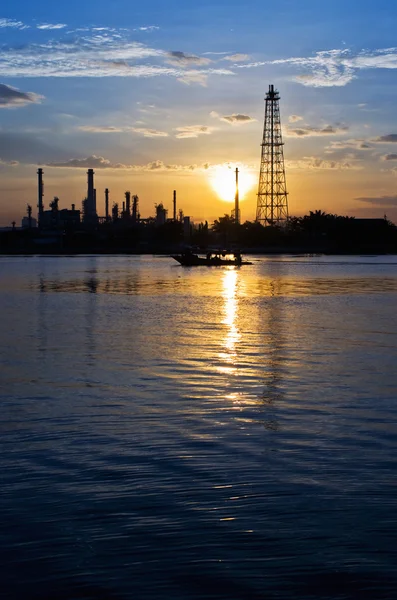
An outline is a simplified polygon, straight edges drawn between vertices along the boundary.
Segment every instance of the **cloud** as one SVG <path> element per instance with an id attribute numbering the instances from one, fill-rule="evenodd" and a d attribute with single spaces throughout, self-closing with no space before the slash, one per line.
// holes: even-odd
<path id="1" fill-rule="evenodd" d="M 2 160 L 0 157 L 0 167 L 6 167 L 10 166 L 11 167 L 15 167 L 19 165 L 20 163 L 17 161 L 16 160 L 8 161 Z"/>
<path id="2" fill-rule="evenodd" d="M 168 165 L 163 162 L 164 161 L 157 160 L 142 166 L 138 166 L 134 167 L 134 170 L 151 171 L 193 171 L 199 168 L 201 168 L 194 164 L 188 165 L 178 165 L 174 164 Z"/>
<path id="3" fill-rule="evenodd" d="M 12 87 L 5 84 L 0 84 L 0 108 L 12 108 L 25 106 L 28 104 L 36 103 L 40 103 L 43 98 L 44 97 L 32 92 L 22 92 Z"/>
<path id="4" fill-rule="evenodd" d="M 29 28 L 29 26 L 25 25 L 23 22 L 14 20 L 14 19 L 1 18 L 0 21 L 0 29 L 3 28 L 25 29 Z"/>
<path id="5" fill-rule="evenodd" d="M 344 134 L 350 129 L 346 126 L 337 124 L 339 125 L 326 125 L 322 127 L 303 126 L 299 128 L 287 128 L 285 133 L 286 137 L 300 137 L 338 135 Z"/>
<path id="6" fill-rule="evenodd" d="M 220 120 L 224 121 L 232 125 L 240 125 L 248 123 L 255 122 L 256 120 L 248 115 L 240 114 L 231 114 L 233 115 L 224 116 L 220 117 Z M 211 116 L 213 116 L 212 114 L 211 112 Z"/>
<path id="7" fill-rule="evenodd" d="M 54 24 L 45 23 L 37 25 L 37 29 L 44 30 L 58 30 L 66 28 L 67 26 L 66 24 L 60 23 Z"/>
<path id="8" fill-rule="evenodd" d="M 120 163 L 113 163 L 107 159 L 100 156 L 92 155 L 86 158 L 73 158 L 63 162 L 51 162 L 44 165 L 48 167 L 69 168 L 80 168 L 109 169 L 125 169 L 130 168 L 127 166 Z"/>
<path id="9" fill-rule="evenodd" d="M 190 125 L 192 126 L 177 127 L 176 130 L 177 131 L 176 138 L 180 139 L 187 138 L 196 138 L 200 135 L 207 135 L 212 134 L 215 129 L 214 127 L 199 125 Z"/>
<path id="10" fill-rule="evenodd" d="M 326 147 L 326 151 L 330 153 L 339 150 L 345 149 L 366 150 L 374 148 L 366 140 L 362 139 L 348 139 L 350 140 L 336 141 L 331 141 L 328 147 Z"/>
<path id="11" fill-rule="evenodd" d="M 397 160 L 397 153 L 389 153 L 391 154 L 387 154 L 381 157 L 381 160 L 386 161 L 393 161 Z"/>
<path id="12" fill-rule="evenodd" d="M 151 137 L 149 138 L 158 137 L 168 137 L 169 134 L 166 132 L 153 129 L 145 128 L 140 128 L 130 127 L 132 128 L 128 128 L 133 132 L 143 135 L 145 137 Z"/>
<path id="13" fill-rule="evenodd" d="M 199 71 L 193 70 L 189 70 L 191 71 L 186 71 L 181 74 L 178 78 L 179 81 L 188 85 L 195 83 L 201 85 L 205 87 L 207 85 L 208 77 L 207 73 Z"/>
<path id="14" fill-rule="evenodd" d="M 146 137 L 167 137 L 169 133 L 148 128 L 125 127 L 117 126 L 96 126 L 85 125 L 78 127 L 79 130 L 90 133 L 112 133 L 131 132 L 140 134 Z"/>
<path id="15" fill-rule="evenodd" d="M 397 134 L 387 134 L 389 135 L 385 135 L 377 137 L 371 140 L 372 142 L 377 143 L 397 143 Z"/>
<path id="16" fill-rule="evenodd" d="M 291 123 L 294 123 L 303 120 L 303 117 L 298 115 L 291 115 L 288 117 L 288 121 Z"/>
<path id="17" fill-rule="evenodd" d="M 86 125 L 82 126 L 78 127 L 79 130 L 91 133 L 116 133 L 123 132 L 124 128 L 112 126 L 93 126 Z"/>
<path id="18" fill-rule="evenodd" d="M 286 161 L 286 167 L 293 169 L 318 170 L 362 170 L 363 167 L 354 163 L 355 162 L 325 160 L 320 158 L 312 157 L 303 157 L 303 159 L 291 160 Z"/>
<path id="19" fill-rule="evenodd" d="M 120 163 L 113 163 L 109 160 L 100 156 L 93 155 L 85 158 L 73 158 L 63 162 L 51 162 L 46 164 L 45 167 L 62 168 L 81 168 L 85 169 L 89 168 L 98 169 L 123 170 L 138 172 L 170 172 L 174 171 L 191 172 L 200 169 L 207 169 L 206 165 L 199 166 L 195 164 L 184 165 L 172 164 L 167 164 L 160 160 L 152 161 L 144 165 L 128 165 Z"/>
<path id="20" fill-rule="evenodd" d="M 234 75 L 233 71 L 223 68 L 205 68 L 211 61 L 207 58 L 189 55 L 179 51 L 171 52 L 151 47 L 130 39 L 130 32 L 124 29 L 97 28 L 83 31 L 65 32 L 53 32 L 55 37 L 45 42 L 3 46 L 0 64 L 0 76 L 11 77 L 124 77 L 147 78 L 163 76 L 175 78 L 186 84 L 197 83 L 205 86 L 209 76 L 217 76 Z M 56 38 L 56 33 L 62 37 Z"/>
<path id="21" fill-rule="evenodd" d="M 246 54 L 243 54 L 238 53 L 227 56 L 224 56 L 223 60 L 226 60 L 232 62 L 243 62 L 249 60 L 250 56 Z"/>
<path id="22" fill-rule="evenodd" d="M 357 53 L 353 52 L 348 48 L 317 51 L 313 56 L 305 57 L 292 57 L 260 62 L 250 63 L 243 65 L 234 65 L 238 68 L 254 68 L 266 65 L 285 65 L 295 69 L 299 69 L 305 71 L 295 77 L 295 81 L 303 85 L 313 87 L 329 87 L 334 86 L 341 87 L 346 85 L 355 79 L 360 71 L 370 69 L 397 69 L 397 48 L 383 48 L 371 50 L 364 49 Z"/>
<path id="23" fill-rule="evenodd" d="M 168 58 L 168 62 L 173 65 L 186 67 L 197 66 L 204 66 L 209 64 L 212 62 L 210 59 L 201 57 L 194 55 L 189 55 L 181 51 L 171 51 L 167 53 Z"/>
<path id="24" fill-rule="evenodd" d="M 161 29 L 160 28 L 160 27 L 152 25 L 150 26 L 146 26 L 140 27 L 136 29 L 133 30 L 135 31 L 146 31 L 150 32 Z"/>
<path id="25" fill-rule="evenodd" d="M 397 195 L 392 196 L 388 196 L 370 197 L 360 197 L 354 199 L 357 201 L 368 203 L 374 205 L 386 207 L 397 207 Z"/>

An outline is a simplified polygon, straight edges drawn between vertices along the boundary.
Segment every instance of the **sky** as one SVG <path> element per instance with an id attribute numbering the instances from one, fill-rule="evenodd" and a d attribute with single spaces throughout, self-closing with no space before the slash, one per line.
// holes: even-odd
<path id="1" fill-rule="evenodd" d="M 29 202 L 37 210 L 36 167 L 44 168 L 45 208 L 56 194 L 62 207 L 79 206 L 86 193 L 86 168 L 95 168 L 98 214 L 104 215 L 104 188 L 109 188 L 111 202 L 122 203 L 125 190 L 138 195 L 142 218 L 154 214 L 154 205 L 161 202 L 172 212 L 172 192 L 176 188 L 178 206 L 196 222 L 215 219 L 233 209 L 233 198 L 225 198 L 220 189 L 237 166 L 248 190 L 241 204 L 241 220 L 255 219 L 264 113 L 264 97 L 271 83 L 279 92 L 290 215 L 302 215 L 313 209 L 359 217 L 387 217 L 397 223 L 397 47 L 396 30 L 397 6 L 389 0 L 334 0 L 330 3 L 313 0 L 246 1 L 202 0 L 196 4 L 175 0 L 140 3 L 123 0 L 56 3 L 19 1 L 4 4 L 0 16 L 0 225 L 19 224 Z"/>

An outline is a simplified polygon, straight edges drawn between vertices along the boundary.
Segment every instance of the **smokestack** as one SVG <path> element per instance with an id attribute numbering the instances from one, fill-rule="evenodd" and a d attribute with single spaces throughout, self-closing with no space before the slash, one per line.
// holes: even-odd
<path id="1" fill-rule="evenodd" d="M 176 190 L 174 190 L 173 193 L 173 220 L 176 221 Z"/>
<path id="2" fill-rule="evenodd" d="M 87 174 L 87 196 L 85 208 L 85 220 L 92 223 L 96 221 L 96 215 L 97 217 L 96 208 L 96 191 L 94 188 L 94 169 L 88 169 Z"/>
<path id="3" fill-rule="evenodd" d="M 132 217 L 133 223 L 137 223 L 138 219 L 139 221 L 138 207 L 138 203 L 139 199 L 137 195 L 134 195 L 133 198 Z"/>
<path id="4" fill-rule="evenodd" d="M 239 172 L 237 167 L 236 170 L 236 183 L 235 202 L 235 224 L 239 224 L 240 221 L 239 216 L 239 193 L 238 176 Z"/>
<path id="5" fill-rule="evenodd" d="M 88 169 L 87 174 L 87 185 L 88 183 L 87 192 L 87 199 L 89 206 L 89 212 L 91 212 L 91 209 L 93 204 L 94 198 L 94 170 L 92 169 Z"/>
<path id="6" fill-rule="evenodd" d="M 37 172 L 38 178 L 38 222 L 39 226 L 42 224 L 41 221 L 43 214 L 44 209 L 43 202 L 44 191 L 43 174 L 43 169 L 39 168 Z"/>
<path id="7" fill-rule="evenodd" d="M 130 202 L 131 196 L 130 191 L 126 191 L 125 193 L 126 205 L 126 212 L 128 217 L 129 217 L 131 213 L 130 208 Z"/>
<path id="8" fill-rule="evenodd" d="M 109 219 L 109 190 L 107 187 L 105 190 L 105 218 L 107 222 Z"/>

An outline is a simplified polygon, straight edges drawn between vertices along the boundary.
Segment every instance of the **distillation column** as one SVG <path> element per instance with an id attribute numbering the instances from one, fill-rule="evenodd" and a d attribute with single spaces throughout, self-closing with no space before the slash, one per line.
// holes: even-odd
<path id="1" fill-rule="evenodd" d="M 96 196 L 96 191 L 94 187 L 94 169 L 88 169 L 87 174 L 87 198 L 85 204 L 84 219 L 86 223 L 91 224 L 97 224 Z"/>
<path id="2" fill-rule="evenodd" d="M 42 220 L 44 210 L 43 199 L 44 193 L 43 170 L 42 168 L 39 168 L 37 172 L 38 178 L 38 225 L 40 228 L 43 224 L 43 218 Z"/>

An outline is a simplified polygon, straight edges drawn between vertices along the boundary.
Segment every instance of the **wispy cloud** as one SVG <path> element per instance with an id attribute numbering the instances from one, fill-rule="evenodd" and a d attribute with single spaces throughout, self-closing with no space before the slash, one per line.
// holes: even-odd
<path id="1" fill-rule="evenodd" d="M 389 153 L 391 154 L 387 154 L 381 157 L 381 160 L 386 161 L 397 161 L 397 153 Z"/>
<path id="2" fill-rule="evenodd" d="M 340 150 L 347 149 L 364 150 L 368 150 L 374 148 L 364 139 L 347 139 L 349 140 L 337 141 L 335 140 L 330 142 L 329 146 L 326 147 L 326 151 L 330 153 Z"/>
<path id="3" fill-rule="evenodd" d="M 366 197 L 360 197 L 354 199 L 357 201 L 363 202 L 383 207 L 397 207 L 397 195 L 393 195 L 391 196 Z"/>
<path id="4" fill-rule="evenodd" d="M 67 27 L 67 24 L 59 23 L 53 24 L 47 23 L 37 24 L 37 29 L 44 30 L 58 30 L 63 29 Z"/>
<path id="5" fill-rule="evenodd" d="M 131 126 L 130 131 L 143 135 L 145 137 L 153 138 L 158 137 L 168 137 L 169 134 L 166 132 L 153 129 L 140 127 L 141 128 L 132 127 Z"/>
<path id="6" fill-rule="evenodd" d="M 171 52 L 151 47 L 131 39 L 130 32 L 123 30 L 114 30 L 102 28 L 98 31 L 91 30 L 80 33 L 71 32 L 72 36 L 67 33 L 59 39 L 52 39 L 45 42 L 3 47 L 0 62 L 0 76 L 13 77 L 103 77 L 108 76 L 146 78 L 162 76 L 173 77 L 184 83 L 197 83 L 206 86 L 207 78 L 212 75 L 218 76 L 233 75 L 232 70 L 221 68 L 205 68 L 211 61 L 207 58 L 189 55 L 179 51 Z"/>
<path id="7" fill-rule="evenodd" d="M 177 133 L 175 137 L 179 139 L 188 138 L 196 138 L 201 135 L 208 135 L 213 133 L 216 128 L 208 126 L 198 125 L 193 125 L 189 126 L 180 127 L 176 128 Z"/>
<path id="8" fill-rule="evenodd" d="M 285 137 L 308 137 L 317 136 L 340 135 L 344 134 L 349 130 L 348 126 L 336 124 L 338 125 L 326 125 L 321 127 L 303 126 L 299 128 L 291 128 L 287 127 L 285 133 Z"/>
<path id="9" fill-rule="evenodd" d="M 128 169 L 132 167 L 121 163 L 113 163 L 109 160 L 100 156 L 92 155 L 85 158 L 73 158 L 66 161 L 60 162 L 50 162 L 45 165 L 49 167 L 66 168 L 83 168 L 106 169 Z"/>
<path id="10" fill-rule="evenodd" d="M 14 160 L 10 161 L 8 161 L 2 160 L 0 157 L 0 167 L 15 167 L 19 165 L 20 164 L 19 162 Z"/>
<path id="11" fill-rule="evenodd" d="M 208 76 L 206 72 L 194 70 L 190 70 L 188 71 L 183 71 L 178 78 L 179 81 L 188 85 L 193 84 L 198 84 L 204 87 L 207 85 L 208 80 Z"/>
<path id="12" fill-rule="evenodd" d="M 250 56 L 246 54 L 236 53 L 237 54 L 228 55 L 223 57 L 223 60 L 225 60 L 236 63 L 237 62 L 244 62 L 250 59 Z"/>
<path id="13" fill-rule="evenodd" d="M 110 126 L 96 126 L 85 125 L 77 127 L 79 130 L 90 133 L 117 133 L 125 131 L 126 130 L 122 127 Z"/>
<path id="14" fill-rule="evenodd" d="M 313 157 L 304 157 L 301 159 L 294 160 L 290 160 L 286 161 L 286 166 L 292 169 L 315 170 L 362 170 L 363 167 L 351 161 L 335 161 L 318 158 L 311 156 Z"/>
<path id="15" fill-rule="evenodd" d="M 153 25 L 149 26 L 143 26 L 136 29 L 133 30 L 135 31 L 152 32 L 160 29 L 160 27 Z"/>
<path id="16" fill-rule="evenodd" d="M 291 123 L 295 123 L 300 121 L 303 120 L 303 117 L 298 115 L 291 115 L 288 117 L 288 121 Z"/>
<path id="17" fill-rule="evenodd" d="M 0 108 L 13 108 L 22 107 L 34 103 L 39 103 L 44 97 L 32 92 L 22 92 L 17 89 L 12 87 L 5 84 L 0 84 Z"/>
<path id="18" fill-rule="evenodd" d="M 392 133 L 392 134 L 383 135 L 372 139 L 371 141 L 375 143 L 397 143 L 397 134 Z"/>
<path id="19" fill-rule="evenodd" d="M 181 51 L 171 51 L 167 53 L 168 59 L 166 61 L 173 65 L 178 66 L 188 67 L 195 66 L 205 66 L 211 63 L 211 59 L 206 58 L 187 54 Z"/>
<path id="20" fill-rule="evenodd" d="M 29 26 L 24 24 L 23 22 L 12 19 L 5 18 L 1 18 L 0 21 L 0 29 L 3 28 L 25 29 L 29 28 Z"/>
<path id="21" fill-rule="evenodd" d="M 206 169 L 208 165 L 203 165 L 199 166 L 195 164 L 182 165 L 178 164 L 167 164 L 160 160 L 155 160 L 143 165 L 130 165 L 119 163 L 115 163 L 101 156 L 93 155 L 85 158 L 73 158 L 66 161 L 48 163 L 44 166 L 56 168 L 80 168 L 84 169 L 88 168 L 116 170 L 124 170 L 138 172 L 168 172 L 172 171 L 191 172 L 200 169 Z"/>
<path id="22" fill-rule="evenodd" d="M 78 126 L 78 130 L 90 133 L 131 133 L 136 133 L 150 138 L 159 137 L 168 137 L 169 134 L 166 132 L 148 128 L 127 126 L 128 127 L 118 126 L 87 125 Z"/>
<path id="23" fill-rule="evenodd" d="M 316 52 L 313 56 L 283 58 L 270 61 L 255 62 L 236 66 L 240 68 L 254 68 L 266 65 L 284 65 L 304 71 L 295 77 L 296 81 L 306 86 L 317 87 L 345 86 L 358 76 L 359 71 L 370 69 L 397 69 L 397 48 L 392 48 L 365 50 L 355 53 L 349 49 L 343 48 Z"/>
<path id="24" fill-rule="evenodd" d="M 239 114 L 235 114 L 223 116 L 220 117 L 220 120 L 224 121 L 232 125 L 241 125 L 254 122 L 256 121 L 256 119 L 248 115 L 237 113 Z"/>

